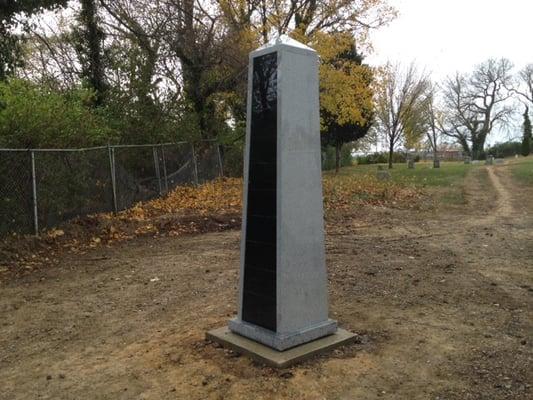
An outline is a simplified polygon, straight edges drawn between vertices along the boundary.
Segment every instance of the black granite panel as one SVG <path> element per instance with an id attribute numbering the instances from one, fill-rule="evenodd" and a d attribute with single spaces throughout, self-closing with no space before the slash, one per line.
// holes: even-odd
<path id="1" fill-rule="evenodd" d="M 249 176 L 249 183 L 252 187 L 252 189 L 268 189 L 275 190 L 276 184 L 276 165 L 269 163 L 257 163 L 257 162 L 250 166 L 253 170 L 253 176 Z"/>
<path id="2" fill-rule="evenodd" d="M 248 190 L 248 215 L 258 215 L 271 216 L 276 215 L 276 190 L 274 189 L 266 190 Z"/>
<path id="3" fill-rule="evenodd" d="M 257 325 L 272 331 L 276 331 L 276 303 L 269 297 L 259 296 L 250 292 L 244 292 L 247 306 L 243 308 L 242 318 L 243 320 Z"/>
<path id="4" fill-rule="evenodd" d="M 266 299 L 271 299 L 272 293 L 276 291 L 275 282 L 275 277 L 276 271 L 249 266 L 248 271 L 249 273 L 245 275 L 245 279 L 244 283 L 246 287 L 250 288 L 254 288 L 254 290 L 248 290 L 247 292 Z"/>
<path id="5" fill-rule="evenodd" d="M 277 144 L 277 53 L 270 53 L 253 59 L 253 83 L 251 100 L 250 155 L 249 165 L 247 214 L 243 290 L 243 301 L 242 320 L 276 332 L 276 178 Z"/>
<path id="6" fill-rule="evenodd" d="M 247 241 L 259 242 L 274 245 L 276 244 L 276 222 L 275 217 L 266 217 L 262 216 L 248 215 L 247 220 Z M 270 245 L 268 248 L 271 249 Z"/>
<path id="7" fill-rule="evenodd" d="M 250 241 L 246 241 L 246 263 L 247 267 L 252 268 L 259 268 L 269 270 L 276 271 L 276 244 L 269 245 L 265 243 L 259 243 Z"/>

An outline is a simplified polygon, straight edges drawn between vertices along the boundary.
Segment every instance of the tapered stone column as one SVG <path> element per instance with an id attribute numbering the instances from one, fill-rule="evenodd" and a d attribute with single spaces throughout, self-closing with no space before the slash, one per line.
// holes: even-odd
<path id="1" fill-rule="evenodd" d="M 314 50 L 287 37 L 282 38 L 251 53 L 248 80 L 248 99 L 242 235 L 241 239 L 240 284 L 237 317 L 229 322 L 229 328 L 233 333 L 263 344 L 277 351 L 282 351 L 337 333 L 337 322 L 328 318 L 328 301 L 325 259 L 322 184 L 321 175 L 318 57 Z"/>

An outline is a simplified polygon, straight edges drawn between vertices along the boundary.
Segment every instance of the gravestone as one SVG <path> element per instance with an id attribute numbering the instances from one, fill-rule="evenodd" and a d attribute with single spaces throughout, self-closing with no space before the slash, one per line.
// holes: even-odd
<path id="1" fill-rule="evenodd" d="M 471 164 L 472 162 L 472 161 L 471 157 L 467 156 L 465 156 L 464 159 L 464 164 Z"/>
<path id="2" fill-rule="evenodd" d="M 488 155 L 485 161 L 485 165 L 493 165 L 494 161 L 494 157 L 489 155 L 489 157 Z"/>
<path id="3" fill-rule="evenodd" d="M 328 298 L 323 223 L 318 72 L 319 59 L 314 50 L 283 35 L 275 41 L 251 53 L 248 78 L 248 100 L 244 184 L 243 221 L 242 225 L 238 316 L 229 322 L 229 327 L 208 332 L 208 338 L 276 367 L 284 366 L 316 353 L 352 340 L 355 336 L 337 327 L 337 322 L 328 318 Z"/>
<path id="4" fill-rule="evenodd" d="M 415 168 L 415 164 L 414 159 L 409 159 L 408 162 L 408 167 L 409 169 L 413 169 Z"/>
<path id="5" fill-rule="evenodd" d="M 433 168 L 440 168 L 440 160 L 438 159 L 434 159 L 433 164 Z"/>
<path id="6" fill-rule="evenodd" d="M 391 176 L 389 172 L 382 167 L 384 166 L 379 165 L 377 168 L 377 179 L 383 181 L 392 179 L 391 178 Z"/>

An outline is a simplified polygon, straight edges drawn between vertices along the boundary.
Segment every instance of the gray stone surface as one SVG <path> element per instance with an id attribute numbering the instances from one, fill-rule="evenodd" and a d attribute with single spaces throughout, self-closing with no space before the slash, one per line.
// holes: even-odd
<path id="1" fill-rule="evenodd" d="M 247 323 L 237 319 L 229 320 L 229 329 L 238 334 L 244 336 L 273 348 L 279 351 L 283 351 L 291 348 L 314 340 L 335 333 L 337 329 L 337 323 L 333 320 L 327 320 L 315 326 L 309 326 L 295 332 L 286 334 L 277 333 L 263 328 L 256 325 Z"/>
<path id="2" fill-rule="evenodd" d="M 296 347 L 283 351 L 278 351 L 262 344 L 232 332 L 227 327 L 223 327 L 210 331 L 206 335 L 207 339 L 220 344 L 225 347 L 230 348 L 238 353 L 247 355 L 256 361 L 275 368 L 285 368 L 331 350 L 337 347 L 352 343 L 358 336 L 345 330 L 339 328 L 335 333 Z"/>
<path id="3" fill-rule="evenodd" d="M 280 350 L 289 348 L 336 332 L 336 322 L 328 319 L 328 301 L 324 238 L 320 142 L 319 92 L 318 73 L 319 62 L 317 52 L 293 40 L 285 38 L 250 53 L 246 145 L 245 156 L 243 218 L 241 241 L 241 259 L 239 301 L 237 318 L 229 322 L 229 328 L 234 332 Z M 253 68 L 253 58 L 277 51 L 277 158 L 276 245 L 276 332 L 243 321 L 243 290 L 245 265 L 248 181 L 250 156 L 251 114 L 251 99 Z"/>

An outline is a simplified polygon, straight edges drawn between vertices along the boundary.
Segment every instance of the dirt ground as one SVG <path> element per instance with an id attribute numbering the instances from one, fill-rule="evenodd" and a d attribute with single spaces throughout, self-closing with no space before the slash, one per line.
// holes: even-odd
<path id="1" fill-rule="evenodd" d="M 507 166 L 473 168 L 465 185 L 467 205 L 421 211 L 366 207 L 327 218 L 327 253 L 331 315 L 343 327 L 359 334 L 356 343 L 281 372 L 257 364 L 204 340 L 205 331 L 224 325 L 236 312 L 239 247 L 238 230 L 174 238 L 142 238 L 95 250 L 83 255 L 65 255 L 57 266 L 0 284 L 0 399 L 407 399 L 462 399 L 533 399 L 532 333 L 533 277 L 533 188 L 521 187 L 512 180 Z"/>

